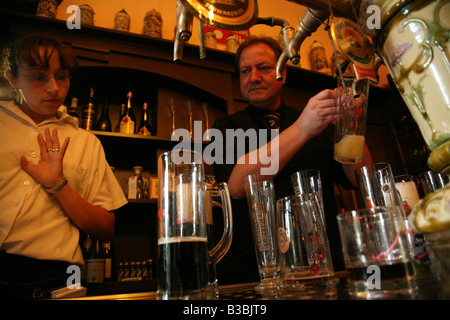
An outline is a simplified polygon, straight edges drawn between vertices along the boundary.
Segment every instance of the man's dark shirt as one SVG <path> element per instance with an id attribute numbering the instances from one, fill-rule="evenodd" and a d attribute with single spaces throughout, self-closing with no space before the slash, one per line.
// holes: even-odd
<path id="1" fill-rule="evenodd" d="M 295 194 L 291 180 L 291 175 L 296 172 L 307 169 L 319 169 L 321 177 L 324 199 L 324 205 L 327 224 L 327 232 L 335 271 L 345 269 L 340 258 L 342 254 L 336 217 L 338 212 L 334 194 L 334 182 L 338 182 L 346 188 L 353 188 L 343 172 L 342 165 L 336 162 L 333 157 L 334 137 L 334 127 L 330 124 L 323 133 L 313 138 L 304 145 L 294 156 L 274 179 L 276 199 L 278 199 Z M 250 220 L 246 197 L 238 200 L 232 199 L 233 221 L 233 241 L 229 251 L 217 266 L 218 277 L 220 285 L 236 283 L 259 281 L 259 274 L 256 259 Z M 216 182 L 227 182 L 238 157 L 236 154 L 234 164 L 227 164 L 225 160 L 226 129 L 241 129 L 245 131 L 249 129 L 267 129 L 267 141 L 270 141 L 270 126 L 263 117 L 270 111 L 252 106 L 248 106 L 245 110 L 237 112 L 233 114 L 219 119 L 215 122 L 213 127 L 220 130 L 223 134 L 224 152 L 224 159 L 223 164 L 213 164 Z M 280 132 L 292 125 L 300 115 L 301 111 L 282 104 L 277 110 L 281 115 Z M 245 153 L 250 153 L 248 139 L 245 139 L 246 148 Z M 257 148 L 261 147 L 258 140 Z M 235 154 L 238 148 L 234 147 Z"/>

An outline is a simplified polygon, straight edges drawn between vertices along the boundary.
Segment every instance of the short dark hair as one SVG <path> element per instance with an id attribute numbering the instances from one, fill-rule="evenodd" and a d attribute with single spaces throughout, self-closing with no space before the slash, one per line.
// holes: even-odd
<path id="1" fill-rule="evenodd" d="M 41 67 L 47 69 L 49 65 L 50 56 L 55 52 L 57 53 L 61 64 L 62 68 L 72 73 L 78 66 L 75 56 L 63 45 L 57 40 L 46 35 L 33 34 L 20 37 L 16 39 L 10 48 L 9 53 L 6 59 L 6 66 L 5 70 L 9 70 L 14 77 L 18 77 L 18 70 L 19 66 L 25 63 L 31 67 Z M 39 53 L 39 48 L 43 48 L 45 53 L 43 57 Z"/>
<path id="2" fill-rule="evenodd" d="M 275 55 L 277 60 L 281 55 L 283 50 L 282 49 L 279 43 L 273 38 L 266 36 L 251 36 L 244 40 L 238 48 L 236 54 L 236 69 L 239 74 L 240 67 L 239 65 L 240 57 L 241 55 L 243 50 L 253 45 L 261 43 L 265 44 L 270 47 L 273 51 Z"/>

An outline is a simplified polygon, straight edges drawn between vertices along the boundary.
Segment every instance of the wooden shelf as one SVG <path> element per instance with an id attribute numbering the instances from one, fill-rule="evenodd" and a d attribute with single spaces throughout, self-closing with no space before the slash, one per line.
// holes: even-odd
<path id="1" fill-rule="evenodd" d="M 158 142 L 169 143 L 176 145 L 177 144 L 182 141 L 177 140 L 173 140 L 170 138 L 161 137 L 157 136 L 149 136 L 134 134 L 128 134 L 113 132 L 102 131 L 92 130 L 91 132 L 98 136 L 113 137 L 131 139 L 140 139 Z M 192 139 L 191 140 L 192 143 L 198 143 L 207 144 L 210 142 L 208 141 L 196 141 Z"/>
<path id="2" fill-rule="evenodd" d="M 159 199 L 128 199 L 128 203 L 141 204 L 149 204 L 151 203 L 156 204 L 158 200 Z"/>

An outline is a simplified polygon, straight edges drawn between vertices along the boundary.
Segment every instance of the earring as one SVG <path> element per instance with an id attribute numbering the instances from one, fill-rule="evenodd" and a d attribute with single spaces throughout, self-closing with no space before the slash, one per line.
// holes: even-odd
<path id="1" fill-rule="evenodd" d="M 23 94 L 21 89 L 14 88 L 16 93 L 15 96 L 15 97 L 14 101 L 16 105 L 20 106 L 23 102 Z"/>

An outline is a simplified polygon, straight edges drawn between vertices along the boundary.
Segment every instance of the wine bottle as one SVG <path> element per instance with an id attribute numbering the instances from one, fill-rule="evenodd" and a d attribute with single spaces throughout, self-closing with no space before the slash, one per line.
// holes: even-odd
<path id="1" fill-rule="evenodd" d="M 92 245 L 93 242 L 89 235 L 86 235 L 86 236 L 83 242 L 83 248 L 82 252 L 83 256 L 84 264 L 81 268 L 81 280 L 83 283 L 86 279 L 86 272 L 87 262 L 91 255 Z"/>
<path id="2" fill-rule="evenodd" d="M 100 245 L 99 240 L 95 240 L 95 246 L 91 250 L 91 255 L 87 261 L 86 270 L 86 283 L 103 282 L 104 278 L 105 260 L 101 256 Z"/>
<path id="3" fill-rule="evenodd" d="M 120 133 L 130 134 L 134 134 L 135 132 L 135 128 L 136 118 L 133 111 L 131 103 L 132 94 L 131 90 L 127 95 L 128 100 L 126 112 L 124 116 L 121 120 L 120 127 Z"/>
<path id="4" fill-rule="evenodd" d="M 106 131 L 110 132 L 112 129 L 111 123 L 109 115 L 109 105 L 107 100 L 105 97 L 105 101 L 102 113 L 100 118 L 95 129 L 101 131 Z"/>
<path id="5" fill-rule="evenodd" d="M 147 103 L 144 103 L 143 106 L 142 113 L 141 122 L 138 129 L 137 133 L 140 135 L 152 135 L 152 129 L 150 123 L 150 116 Z"/>
<path id="6" fill-rule="evenodd" d="M 121 108 L 118 121 L 116 127 L 115 126 L 114 132 L 120 132 L 120 124 L 122 119 L 125 114 L 126 109 L 126 105 L 125 104 L 121 104 Z"/>
<path id="7" fill-rule="evenodd" d="M 73 97 L 71 101 L 71 104 L 69 108 L 68 114 L 73 117 L 73 118 L 76 122 L 79 127 L 80 124 L 80 118 L 78 114 L 78 105 L 77 107 L 78 102 L 78 98 L 74 97 Z"/>
<path id="8" fill-rule="evenodd" d="M 104 281 L 110 281 L 113 279 L 112 274 L 113 270 L 112 261 L 112 257 L 111 242 L 109 241 L 107 242 L 103 242 L 102 252 L 102 256 L 105 261 L 104 264 L 105 267 L 104 272 Z"/>
<path id="9" fill-rule="evenodd" d="M 91 88 L 89 97 L 88 102 L 84 107 L 83 109 L 82 120 L 82 128 L 86 129 L 87 130 L 92 130 L 95 128 L 95 124 L 96 120 L 97 110 L 94 98 L 94 88 Z"/>

